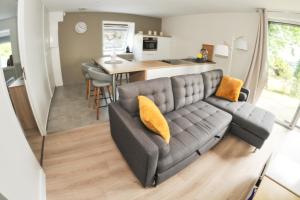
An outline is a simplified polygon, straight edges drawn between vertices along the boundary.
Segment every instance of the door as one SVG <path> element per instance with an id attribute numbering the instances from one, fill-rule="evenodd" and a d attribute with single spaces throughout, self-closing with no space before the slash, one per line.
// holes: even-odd
<path id="1" fill-rule="evenodd" d="M 21 61 L 24 70 L 25 76 L 24 74 L 26 88 L 28 93 L 29 100 L 39 129 L 42 135 L 46 135 L 46 130 L 48 114 L 50 106 L 52 95 L 48 74 L 44 49 L 45 46 L 43 24 L 44 26 L 44 7 L 40 0 L 19 0 L 18 5 L 18 17 L 19 45 Z"/>
<path id="2" fill-rule="evenodd" d="M 298 25 L 274 22 L 269 22 L 268 39 L 268 82 L 257 104 L 258 105 L 270 111 L 275 114 L 278 122 L 290 128 L 294 128 L 299 121 L 300 109 L 300 36 L 300 26 Z"/>
<path id="3" fill-rule="evenodd" d="M 0 167 L 0 193 L 8 199 L 10 200 L 17 199 L 44 200 L 46 199 L 45 184 L 45 175 L 42 168 L 40 166 L 27 142 L 20 124 L 16 116 L 10 100 L 2 68 L 0 70 L 0 141 L 0 158 L 1 162 Z"/>

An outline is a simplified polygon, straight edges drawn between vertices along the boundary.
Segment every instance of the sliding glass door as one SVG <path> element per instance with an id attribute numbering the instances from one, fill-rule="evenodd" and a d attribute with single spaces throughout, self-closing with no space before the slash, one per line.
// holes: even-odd
<path id="1" fill-rule="evenodd" d="M 278 122 L 293 129 L 297 124 L 300 125 L 299 119 L 300 91 L 300 26 L 296 25 L 273 22 L 269 22 L 268 41 L 268 72 L 269 72 L 267 84 L 257 104 L 257 105 L 266 109 L 275 114 Z"/>

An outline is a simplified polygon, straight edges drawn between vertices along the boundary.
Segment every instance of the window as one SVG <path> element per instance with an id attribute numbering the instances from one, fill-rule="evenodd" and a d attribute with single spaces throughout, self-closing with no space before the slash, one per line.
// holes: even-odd
<path id="1" fill-rule="evenodd" d="M 103 55 L 110 55 L 113 53 L 119 54 L 127 52 L 126 51 L 126 50 L 127 45 L 131 51 L 133 46 L 134 28 L 135 24 L 131 22 L 125 22 L 107 21 L 103 21 L 102 29 L 103 31 Z"/>
<path id="2" fill-rule="evenodd" d="M 300 121 L 296 118 L 300 115 L 300 41 L 300 26 L 298 25 L 278 22 L 269 22 L 268 33 L 268 80 L 263 92 L 257 104 L 259 106 L 274 113 L 278 123 L 293 129 L 298 120 L 298 124 L 300 127 Z"/>
<path id="3" fill-rule="evenodd" d="M 11 46 L 9 30 L 3 30 L 5 31 L 0 31 L 0 68 L 1 68 L 7 67 L 7 62 L 10 57 L 11 54 L 12 56 L 12 50 Z"/>

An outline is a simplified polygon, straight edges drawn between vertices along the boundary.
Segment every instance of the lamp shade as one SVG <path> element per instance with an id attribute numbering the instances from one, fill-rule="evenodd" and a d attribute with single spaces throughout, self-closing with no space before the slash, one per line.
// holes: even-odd
<path id="1" fill-rule="evenodd" d="M 248 45 L 247 40 L 246 40 L 242 37 L 239 38 L 238 37 L 234 43 L 234 48 L 236 49 L 243 50 L 247 51 L 248 49 Z"/>
<path id="2" fill-rule="evenodd" d="M 216 45 L 215 48 L 215 55 L 221 56 L 228 57 L 229 53 L 229 47 L 226 45 L 222 44 L 220 45 Z"/>

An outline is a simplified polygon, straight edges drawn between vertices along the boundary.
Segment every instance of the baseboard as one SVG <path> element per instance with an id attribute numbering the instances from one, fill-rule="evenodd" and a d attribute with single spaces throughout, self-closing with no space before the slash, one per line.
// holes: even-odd
<path id="1" fill-rule="evenodd" d="M 46 177 L 44 172 L 42 168 L 40 170 L 40 198 L 38 199 L 42 200 L 46 200 L 47 199 L 46 194 Z"/>
<path id="2" fill-rule="evenodd" d="M 47 136 L 48 132 L 47 134 L 47 129 L 49 117 L 51 106 L 55 92 L 56 88 L 55 86 L 53 93 L 51 97 L 49 106 L 47 110 L 47 117 L 46 121 L 47 119 L 46 126 L 45 128 L 44 126 L 45 130 L 45 134 L 42 134 L 42 136 Z"/>

